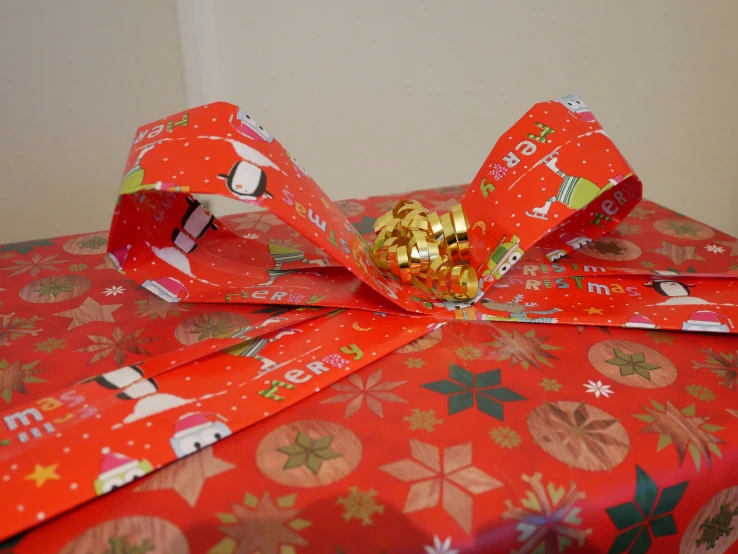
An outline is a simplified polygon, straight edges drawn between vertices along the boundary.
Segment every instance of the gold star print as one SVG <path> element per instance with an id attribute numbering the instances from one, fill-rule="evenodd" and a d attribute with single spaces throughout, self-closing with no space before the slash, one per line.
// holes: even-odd
<path id="1" fill-rule="evenodd" d="M 738 256 L 738 240 L 734 241 L 716 241 L 717 243 L 727 247 L 731 248 L 730 254 L 728 255 L 733 256 Z"/>
<path id="2" fill-rule="evenodd" d="M 585 311 L 590 315 L 595 315 L 593 314 L 602 315 L 603 313 L 603 309 L 593 308 L 595 307 L 590 307 L 590 308 L 583 310 Z"/>
<path id="3" fill-rule="evenodd" d="M 170 303 L 154 295 L 150 295 L 147 299 L 133 301 L 137 306 L 136 313 L 143 317 L 148 317 L 153 320 L 159 318 L 166 319 L 167 315 L 180 316 L 180 312 L 184 312 L 188 311 L 187 305 L 180 303 Z"/>
<path id="4" fill-rule="evenodd" d="M 102 263 L 94 268 L 95 270 L 104 269 L 112 269 L 120 272 L 121 273 L 125 273 L 119 270 L 113 263 L 109 256 L 106 254 L 102 256 Z"/>
<path id="5" fill-rule="evenodd" d="M 607 327 L 597 326 L 588 326 L 578 325 L 580 326 L 576 326 L 576 327 L 578 334 L 582 333 L 586 330 L 593 329 L 597 329 L 604 333 L 608 335 L 611 335 L 610 331 Z"/>
<path id="6" fill-rule="evenodd" d="M 195 506 L 207 479 L 235 468 L 235 465 L 214 456 L 212 448 L 208 448 L 195 454 L 186 457 L 158 472 L 134 489 L 134 492 L 153 491 L 171 489 L 177 492 L 191 507 Z"/>
<path id="7" fill-rule="evenodd" d="M 67 329 L 70 330 L 88 323 L 95 322 L 115 322 L 112 313 L 123 305 L 121 304 L 102 305 L 89 297 L 77 308 L 54 314 L 61 317 L 67 317 L 71 319 L 71 323 Z"/>
<path id="8" fill-rule="evenodd" d="M 484 343 L 495 348 L 495 353 L 499 361 L 510 359 L 510 366 L 520 363 L 526 371 L 531 365 L 542 372 L 541 363 L 551 368 L 553 366 L 550 360 L 559 360 L 550 352 L 562 348 L 545 343 L 551 337 L 536 337 L 534 329 L 522 334 L 515 330 L 511 333 L 500 330 L 495 342 Z"/>
<path id="9" fill-rule="evenodd" d="M 695 405 L 680 410 L 668 400 L 664 406 L 652 401 L 653 407 L 644 406 L 647 415 L 637 414 L 638 418 L 651 424 L 641 430 L 642 433 L 651 433 L 660 435 L 659 451 L 672 443 L 678 454 L 680 466 L 684 463 L 687 453 L 691 454 L 698 472 L 702 457 L 706 460 L 708 467 L 712 468 L 712 453 L 722 457 L 718 445 L 725 444 L 724 440 L 712 433 L 723 428 L 707 423 L 711 417 L 695 416 Z"/>
<path id="10" fill-rule="evenodd" d="M 330 209 L 330 205 L 329 202 L 327 202 L 325 198 L 321 197 L 321 200 L 326 209 Z"/>
<path id="11" fill-rule="evenodd" d="M 24 480 L 34 480 L 37 488 L 42 486 L 47 480 L 59 480 L 60 476 L 55 472 L 59 464 L 53 464 L 49 466 L 43 466 L 36 463 L 34 472 L 25 476 Z"/>
<path id="12" fill-rule="evenodd" d="M 227 524 L 218 528 L 229 537 L 220 543 L 226 545 L 230 544 L 235 547 L 228 550 L 234 554 L 251 554 L 255 552 L 266 554 L 284 554 L 297 552 L 295 546 L 308 546 L 308 542 L 297 532 L 309 526 L 310 522 L 297 517 L 301 511 L 294 508 L 295 495 L 284 496 L 276 499 L 276 504 L 268 492 L 264 492 L 260 499 L 250 494 L 246 495 L 244 502 L 247 505 L 232 504 L 233 514 L 227 514 Z"/>
<path id="13" fill-rule="evenodd" d="M 696 246 L 682 246 L 671 243 L 667 241 L 661 241 L 662 247 L 658 249 L 653 249 L 650 251 L 667 256 L 674 264 L 679 265 L 685 261 L 690 260 L 705 260 L 696 253 Z"/>
<path id="14" fill-rule="evenodd" d="M 450 211 L 453 207 L 459 203 L 457 198 L 451 198 L 446 200 L 434 202 L 433 210 L 437 212 L 445 212 Z"/>

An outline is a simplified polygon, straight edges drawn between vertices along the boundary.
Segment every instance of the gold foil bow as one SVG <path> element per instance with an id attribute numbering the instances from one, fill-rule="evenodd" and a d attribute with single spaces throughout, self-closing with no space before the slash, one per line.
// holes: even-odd
<path id="1" fill-rule="evenodd" d="M 412 284 L 442 300 L 464 301 L 473 298 L 477 293 L 479 284 L 476 270 L 468 264 L 471 254 L 468 234 L 469 222 L 460 205 L 454 206 L 450 212 L 441 216 L 428 210 L 415 200 L 406 200 L 397 204 L 394 209 L 379 217 L 373 226 L 377 235 L 374 245 L 374 255 L 380 268 L 389 271 L 403 282 Z"/>

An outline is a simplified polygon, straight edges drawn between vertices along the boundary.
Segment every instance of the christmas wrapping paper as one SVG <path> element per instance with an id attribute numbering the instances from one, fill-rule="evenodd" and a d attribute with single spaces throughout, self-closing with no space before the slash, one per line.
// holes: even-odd
<path id="1" fill-rule="evenodd" d="M 384 552 L 726 552 L 738 537 L 737 480 L 729 470 L 734 459 L 736 354 L 732 292 L 737 240 L 640 198 L 640 183 L 580 98 L 569 97 L 535 106 L 499 141 L 470 186 L 331 203 L 300 164 L 244 111 L 223 103 L 204 107 L 138 129 L 110 232 L 3 246 L 1 287 L 0 446 L 0 549 L 15 552 L 207 552 L 211 553 Z M 469 223 L 470 261 L 481 277 L 480 293 L 466 302 L 439 301 L 427 289 L 394 280 L 376 266 L 370 248 L 377 218 L 409 197 L 442 214 L 460 202 Z M 224 191 L 269 209 L 218 220 L 191 193 Z"/>
<path id="2" fill-rule="evenodd" d="M 168 301 L 268 303 L 294 303 L 291 297 L 310 289 L 311 302 L 326 306 L 449 316 L 449 306 L 434 302 L 436 297 L 423 286 L 391 278 L 379 268 L 369 244 L 326 195 L 300 163 L 276 139 L 241 108 L 221 102 L 186 111 L 139 128 L 130 151 L 113 220 L 108 249 L 114 264 L 151 292 Z M 537 104 L 501 136 L 459 202 L 461 208 L 446 223 L 441 213 L 432 238 L 444 237 L 450 257 L 465 261 L 483 279 L 474 301 L 510 270 L 533 245 L 543 249 L 553 259 L 582 245 L 567 238 L 573 233 L 579 241 L 595 239 L 614 227 L 641 200 L 641 183 L 608 135 L 577 95 Z M 297 231 L 308 242 L 302 249 L 286 248 L 248 237 L 239 237 L 201 204 L 194 194 L 217 194 L 262 207 Z M 409 210 L 394 215 L 404 230 L 427 214 Z"/>
<path id="3" fill-rule="evenodd" d="M 473 552 L 730 552 L 737 538 L 738 480 L 733 472 L 738 410 L 735 401 L 738 343 L 732 334 L 712 334 L 588 325 L 560 325 L 455 320 L 282 411 L 198 453 L 176 461 L 131 484 L 47 522 L 32 513 L 37 525 L 4 543 L 6 552 L 227 552 L 429 553 Z M 8 414 L 29 403 L 50 407 L 49 396 L 90 377 L 136 361 L 155 360 L 186 345 L 205 345 L 269 318 L 305 314 L 282 307 L 165 303 L 108 266 L 104 254 L 106 233 L 3 246 L 4 267 L 11 269 L 2 284 L 3 317 L 2 398 Z M 643 247 L 631 267 L 649 272 L 679 270 L 688 275 L 734 271 L 736 256 L 729 237 L 653 203 L 644 200 L 605 242 L 624 236 Z M 25 512 L 27 499 L 59 497 L 83 487 L 94 492 L 94 479 L 82 484 L 70 479 L 79 459 L 89 457 L 102 468 L 106 455 L 85 445 L 85 439 L 59 441 L 55 457 L 39 465 L 9 466 L 0 477 L 0 488 L 17 481 L 27 487 L 24 495 L 2 502 Z M 264 212 L 228 218 L 232 227 L 294 248 L 303 240 L 285 224 Z M 371 234 L 371 220 L 397 200 L 387 197 L 338 202 L 339 207 L 359 229 Z M 20 291 L 49 276 L 64 284 L 66 275 L 90 281 L 83 292 L 63 284 L 44 302 L 30 303 Z M 435 208 L 457 201 L 466 186 L 409 193 Z M 153 448 L 143 435 L 106 446 L 122 456 Z M 658 251 L 662 240 L 691 249 L 701 258 L 675 262 Z M 82 311 L 76 321 L 65 312 L 93 299 L 101 308 Z M 584 249 L 570 255 L 569 265 L 590 265 Z M 235 402 L 218 410 L 227 420 L 244 405 Z M 161 425 L 173 437 L 179 416 Z M 659 297 L 643 278 L 639 291 Z M 204 419 L 229 423 L 206 413 Z"/>

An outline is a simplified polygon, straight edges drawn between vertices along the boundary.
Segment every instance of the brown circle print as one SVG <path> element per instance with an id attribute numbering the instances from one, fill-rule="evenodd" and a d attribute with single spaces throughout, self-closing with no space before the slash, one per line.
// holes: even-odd
<path id="1" fill-rule="evenodd" d="M 670 237 L 689 240 L 706 240 L 711 238 L 715 235 L 715 231 L 708 226 L 698 222 L 687 219 L 662 219 L 653 224 L 654 228 L 661 233 Z"/>
<path id="2" fill-rule="evenodd" d="M 529 415 L 527 421 L 528 429 L 537 444 L 547 453 L 561 462 L 573 467 L 587 471 L 605 471 L 614 468 L 624 460 L 630 449 L 630 442 L 625 428 L 611 415 L 600 409 L 581 402 L 559 401 L 544 404 L 533 410 Z"/>
<path id="3" fill-rule="evenodd" d="M 342 425 L 333 422 L 314 420 L 303 420 L 284 425 L 267 434 L 256 449 L 256 461 L 260 470 L 272 480 L 285 486 L 307 488 L 319 487 L 337 482 L 352 473 L 361 460 L 363 451 L 362 444 L 354 432 Z"/>
<path id="4" fill-rule="evenodd" d="M 597 343 L 590 348 L 588 355 L 589 360 L 593 367 L 607 378 L 624 385 L 639 388 L 662 388 L 670 385 L 677 379 L 677 370 L 670 360 L 652 348 L 635 342 L 622 340 L 608 340 Z"/>
<path id="5" fill-rule="evenodd" d="M 431 348 L 440 342 L 442 338 L 442 328 L 439 328 L 427 334 L 396 350 L 395 352 L 401 354 L 419 352 Z"/>
<path id="6" fill-rule="evenodd" d="M 32 282 L 23 287 L 19 292 L 20 298 L 28 302 L 41 304 L 50 303 L 57 303 L 72 299 L 81 295 L 88 291 L 92 285 L 92 281 L 86 277 L 79 275 L 60 275 L 46 277 Z"/>
<path id="7" fill-rule="evenodd" d="M 68 253 L 78 255 L 94 255 L 106 253 L 107 248 L 108 232 L 99 232 L 85 235 L 71 239 L 64 243 L 63 250 Z"/>
<path id="8" fill-rule="evenodd" d="M 738 485 L 717 493 L 694 516 L 684 532 L 680 546 L 679 554 L 724 554 L 738 539 Z"/>
<path id="9" fill-rule="evenodd" d="M 181 343 L 185 345 L 191 345 L 201 341 L 213 338 L 223 338 L 240 329 L 247 327 L 249 324 L 248 320 L 237 314 L 229 312 L 213 312 L 195 316 L 188 319 L 179 324 L 175 330 L 175 338 Z"/>
<path id="10" fill-rule="evenodd" d="M 160 518 L 148 516 L 132 516 L 107 521 L 89 528 L 67 544 L 60 550 L 58 554 L 77 554 L 91 552 L 144 552 L 148 554 L 188 554 L 190 551 L 188 542 L 184 534 L 175 525 L 168 521 Z"/>
<path id="11" fill-rule="evenodd" d="M 359 215 L 365 211 L 365 207 L 361 203 L 351 200 L 345 200 L 343 201 L 336 201 L 335 203 L 343 215 L 348 218 L 354 217 Z"/>
<path id="12" fill-rule="evenodd" d="M 634 243 L 623 239 L 608 237 L 602 237 L 591 243 L 590 243 L 579 249 L 579 252 L 589 257 L 599 259 L 610 261 L 628 261 L 636 259 L 642 254 L 640 247 Z"/>

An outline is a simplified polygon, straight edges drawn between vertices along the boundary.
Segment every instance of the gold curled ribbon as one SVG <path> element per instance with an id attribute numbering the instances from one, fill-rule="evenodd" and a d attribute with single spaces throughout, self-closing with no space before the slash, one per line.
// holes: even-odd
<path id="1" fill-rule="evenodd" d="M 464 301 L 473 298 L 478 292 L 479 283 L 476 270 L 469 265 L 471 254 L 468 232 L 469 223 L 461 205 L 454 206 L 451 211 L 441 216 L 425 208 L 417 200 L 405 200 L 398 203 L 395 208 L 377 219 L 373 227 L 377 235 L 374 245 L 374 253 L 377 264 L 382 270 L 389 271 L 403 282 L 410 283 L 442 300 Z"/>

